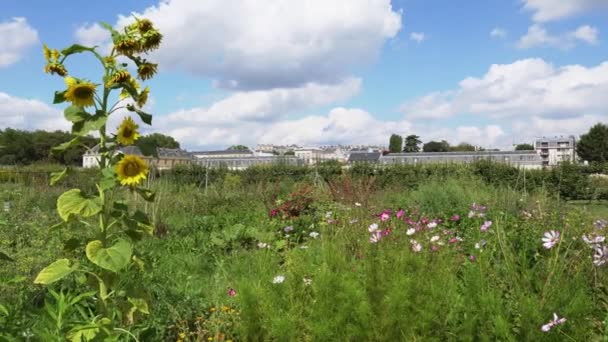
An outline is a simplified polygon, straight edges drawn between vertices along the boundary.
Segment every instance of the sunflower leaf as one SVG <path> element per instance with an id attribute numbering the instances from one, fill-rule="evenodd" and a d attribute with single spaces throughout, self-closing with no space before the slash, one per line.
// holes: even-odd
<path id="1" fill-rule="evenodd" d="M 90 117 L 91 115 L 86 112 L 82 107 L 73 105 L 68 107 L 64 110 L 64 117 L 69 121 L 74 123 L 83 121 Z"/>
<path id="2" fill-rule="evenodd" d="M 132 247 L 127 241 L 120 239 L 116 244 L 108 248 L 104 248 L 102 242 L 98 240 L 95 240 L 88 243 L 86 247 L 86 255 L 89 260 L 98 266 L 102 268 L 116 273 L 127 266 L 131 258 L 132 252 Z"/>
<path id="3" fill-rule="evenodd" d="M 68 167 L 67 167 L 62 170 L 63 171 L 56 172 L 52 172 L 50 175 L 50 185 L 52 186 L 54 185 L 66 176 L 70 170 Z"/>
<path id="4" fill-rule="evenodd" d="M 140 188 L 135 188 L 135 191 L 145 200 L 149 202 L 153 202 L 155 198 L 155 193 L 152 191 L 148 189 Z"/>
<path id="5" fill-rule="evenodd" d="M 34 281 L 35 284 L 50 284 L 59 280 L 70 274 L 75 270 L 76 266 L 70 266 L 70 261 L 67 259 L 59 259 L 46 267 L 42 269 Z"/>
<path id="6" fill-rule="evenodd" d="M 82 121 L 76 122 L 72 125 L 72 133 L 81 136 L 86 136 L 90 131 L 94 131 L 98 130 L 106 124 L 107 120 L 107 116 L 103 115 L 89 115 L 86 119 Z"/>
<path id="7" fill-rule="evenodd" d="M 63 92 L 56 91 L 54 96 L 53 103 L 53 104 L 57 104 L 62 103 L 66 101 L 65 96 L 66 91 L 61 91 Z"/>
<path id="8" fill-rule="evenodd" d="M 136 112 L 144 123 L 151 125 L 152 123 L 152 115 L 146 113 L 132 105 L 128 105 L 127 108 L 130 111 Z"/>
<path id="9" fill-rule="evenodd" d="M 80 137 L 75 137 L 75 138 L 67 142 L 61 144 L 52 148 L 51 151 L 54 153 L 59 153 L 64 151 L 69 148 L 76 146 L 80 143 Z"/>
<path id="10" fill-rule="evenodd" d="M 63 220 L 67 222 L 71 215 L 78 215 L 84 217 L 89 217 L 99 213 L 102 209 L 102 205 L 101 200 L 97 197 L 89 198 L 84 196 L 79 189 L 72 189 L 63 193 L 57 200 L 57 209 L 60 216 Z"/>
<path id="11" fill-rule="evenodd" d="M 94 48 L 88 47 L 78 44 L 73 44 L 73 45 L 61 51 L 61 52 L 64 56 L 68 56 L 75 53 L 81 53 L 87 51 L 93 51 Z"/>

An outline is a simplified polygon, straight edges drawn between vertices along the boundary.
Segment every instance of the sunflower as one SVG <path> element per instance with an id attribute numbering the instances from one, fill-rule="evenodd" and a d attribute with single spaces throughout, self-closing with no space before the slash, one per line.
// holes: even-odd
<path id="1" fill-rule="evenodd" d="M 71 77 L 66 77 L 64 78 L 66 85 L 69 87 L 66 91 L 64 96 L 67 101 L 72 102 L 73 105 L 85 107 L 94 105 L 94 97 L 95 93 L 96 85 L 92 83 L 87 81 L 81 80 Z"/>
<path id="2" fill-rule="evenodd" d="M 62 64 L 56 63 L 50 63 L 45 66 L 44 71 L 47 73 L 53 74 L 57 74 L 64 77 L 68 74 L 67 70 L 66 69 Z"/>
<path id="3" fill-rule="evenodd" d="M 128 56 L 138 52 L 141 48 L 139 41 L 129 36 L 121 36 L 115 40 L 114 43 L 116 51 L 120 54 Z"/>
<path id="4" fill-rule="evenodd" d="M 106 83 L 107 88 L 112 86 L 112 85 L 120 83 L 127 82 L 131 79 L 131 77 L 130 73 L 126 70 L 120 70 L 113 73 L 110 78 Z"/>
<path id="5" fill-rule="evenodd" d="M 131 77 L 127 83 L 133 88 L 137 91 L 140 89 L 140 86 L 136 79 L 135 79 Z M 119 99 L 122 100 L 127 98 L 131 96 L 129 92 L 124 88 L 123 88 L 119 96 Z"/>
<path id="6" fill-rule="evenodd" d="M 155 30 L 152 30 L 148 32 L 143 36 L 143 49 L 146 51 L 157 49 L 159 47 L 162 40 L 162 34 Z"/>
<path id="7" fill-rule="evenodd" d="M 48 64 L 49 62 L 50 64 L 52 55 L 51 56 L 51 51 L 45 43 L 43 46 L 43 54 L 45 59 Z"/>
<path id="8" fill-rule="evenodd" d="M 138 29 L 141 33 L 145 33 L 153 29 L 153 24 L 150 20 L 146 19 L 140 19 L 142 20 L 137 20 L 137 22 L 133 24 L 132 23 L 132 27 Z"/>
<path id="9" fill-rule="evenodd" d="M 149 87 L 146 87 L 139 95 L 137 101 L 136 101 L 138 106 L 141 108 L 145 105 L 148 99 L 149 91 L 150 91 Z"/>
<path id="10" fill-rule="evenodd" d="M 125 145 L 130 145 L 134 143 L 140 136 L 139 132 L 136 130 L 140 127 L 129 117 L 126 117 L 122 122 L 118 129 L 117 136 L 117 140 L 120 144 Z"/>
<path id="11" fill-rule="evenodd" d="M 114 67 L 116 63 L 116 61 L 114 57 L 112 56 L 107 56 L 103 58 L 104 65 L 105 63 L 106 65 L 107 66 Z"/>
<path id="12" fill-rule="evenodd" d="M 144 63 L 139 64 L 138 69 L 138 77 L 143 80 L 151 79 L 156 72 L 157 72 L 157 68 L 158 64 L 156 64 L 144 62 Z"/>
<path id="13" fill-rule="evenodd" d="M 147 164 L 141 157 L 134 155 L 125 155 L 118 163 L 116 166 L 116 172 L 121 185 L 130 186 L 134 186 L 139 184 L 142 180 L 146 179 L 149 168 Z"/>

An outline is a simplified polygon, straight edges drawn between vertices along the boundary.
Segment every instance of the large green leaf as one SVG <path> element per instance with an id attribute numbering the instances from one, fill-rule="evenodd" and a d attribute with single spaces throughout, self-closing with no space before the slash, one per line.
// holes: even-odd
<path id="1" fill-rule="evenodd" d="M 82 107 L 73 105 L 68 107 L 64 110 L 64 116 L 68 121 L 73 122 L 78 122 L 86 120 L 87 118 L 91 116 L 91 114 L 87 113 Z"/>
<path id="2" fill-rule="evenodd" d="M 75 267 L 70 267 L 70 261 L 67 259 L 59 259 L 43 269 L 40 272 L 34 281 L 35 284 L 50 284 L 59 280 L 63 278 L 68 275 L 74 271 Z"/>
<path id="3" fill-rule="evenodd" d="M 50 183 L 51 186 L 55 185 L 58 182 L 65 177 L 68 173 L 69 172 L 69 168 L 65 167 L 62 171 L 56 172 L 51 172 Z"/>
<path id="4" fill-rule="evenodd" d="M 113 272 L 117 272 L 126 267 L 131 259 L 132 251 L 132 247 L 127 241 L 120 239 L 116 244 L 108 248 L 103 248 L 102 242 L 98 240 L 91 241 L 86 247 L 86 254 L 89 260 L 100 267 Z"/>
<path id="5" fill-rule="evenodd" d="M 101 200 L 97 197 L 88 198 L 83 195 L 79 189 L 71 189 L 62 194 L 57 201 L 57 209 L 60 216 L 64 221 L 68 221 L 71 215 L 78 215 L 84 217 L 89 217 L 99 213 L 102 209 L 102 205 Z"/>
<path id="6" fill-rule="evenodd" d="M 61 52 L 64 56 L 68 56 L 75 53 L 79 53 L 87 51 L 93 51 L 93 48 L 77 44 L 74 44 L 69 47 L 61 51 Z"/>
<path id="7" fill-rule="evenodd" d="M 78 145 L 80 142 L 80 137 L 75 137 L 75 138 L 67 142 L 61 144 L 52 148 L 51 150 L 53 153 L 57 153 L 62 152 L 67 149 Z"/>
<path id="8" fill-rule="evenodd" d="M 133 314 L 137 311 L 138 311 L 143 314 L 149 314 L 148 304 L 147 303 L 144 299 L 138 298 L 134 298 L 128 297 L 128 301 L 132 304 L 132 306 L 127 315 L 130 322 L 133 322 Z"/>
<path id="9" fill-rule="evenodd" d="M 66 101 L 65 96 L 66 91 L 56 91 L 54 95 L 53 104 L 56 104 L 61 103 Z"/>
<path id="10" fill-rule="evenodd" d="M 86 136 L 89 132 L 98 130 L 106 124 L 108 116 L 102 115 L 90 115 L 83 120 L 73 123 L 72 128 L 72 133 L 81 136 Z"/>
<path id="11" fill-rule="evenodd" d="M 97 325 L 93 324 L 90 324 L 82 326 L 78 326 L 74 328 L 68 332 L 67 337 L 69 341 L 73 342 L 92 341 L 99 333 L 100 329 Z"/>

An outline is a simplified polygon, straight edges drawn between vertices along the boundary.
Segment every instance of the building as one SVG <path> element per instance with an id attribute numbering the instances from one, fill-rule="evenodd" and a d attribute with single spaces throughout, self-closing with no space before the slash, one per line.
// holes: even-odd
<path id="1" fill-rule="evenodd" d="M 563 162 L 576 162 L 576 141 L 574 136 L 569 136 L 567 137 L 559 137 L 547 138 L 545 137 L 536 139 L 534 146 L 536 152 L 541 158 L 543 167 L 547 167 L 556 166 Z"/>
<path id="2" fill-rule="evenodd" d="M 430 152 L 408 153 L 393 153 L 380 157 L 379 161 L 381 165 L 400 164 L 411 164 L 415 165 L 419 164 L 442 163 L 470 163 L 482 160 L 488 160 L 499 163 L 504 163 L 512 166 L 529 169 L 537 169 L 542 167 L 542 161 L 539 155 L 534 151 L 479 151 L 475 152 Z"/>
<path id="3" fill-rule="evenodd" d="M 355 152 L 351 152 L 348 158 L 348 164 L 353 165 L 351 164 L 364 163 L 377 163 L 379 162 L 382 155 L 380 152 L 365 152 L 353 151 Z"/>
<path id="4" fill-rule="evenodd" d="M 187 152 L 181 149 L 159 148 L 157 150 L 158 157 L 148 156 L 144 156 L 140 149 L 136 146 L 132 145 L 119 148 L 119 153 L 137 155 L 145 159 L 152 168 L 158 170 L 166 170 L 178 165 L 186 165 L 191 163 L 192 159 L 191 155 Z M 99 145 L 96 145 L 83 155 L 83 167 L 86 168 L 99 167 L 101 156 L 99 152 Z"/>
<path id="5" fill-rule="evenodd" d="M 264 157 L 256 156 L 248 156 L 246 157 L 219 157 L 199 158 L 194 160 L 193 163 L 202 166 L 210 168 L 219 168 L 223 167 L 232 170 L 242 170 L 253 166 L 268 165 L 278 165 L 282 164 L 286 165 L 301 166 L 305 165 L 304 159 L 291 156 L 268 156 Z"/>
<path id="6" fill-rule="evenodd" d="M 212 158 L 236 158 L 251 157 L 254 155 L 252 151 L 248 150 L 238 150 L 234 149 L 232 150 L 227 150 L 205 151 L 190 152 L 193 158 L 197 159 Z"/>
<path id="7" fill-rule="evenodd" d="M 297 158 L 303 159 L 306 165 L 312 165 L 317 163 L 322 160 L 324 155 L 323 151 L 319 148 L 313 147 L 309 147 L 305 148 L 300 148 L 295 150 L 294 153 Z"/>

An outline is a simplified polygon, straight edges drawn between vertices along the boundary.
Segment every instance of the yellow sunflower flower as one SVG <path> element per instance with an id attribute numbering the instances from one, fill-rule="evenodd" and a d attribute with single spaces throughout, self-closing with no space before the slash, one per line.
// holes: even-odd
<path id="1" fill-rule="evenodd" d="M 103 58 L 103 62 L 108 66 L 115 66 L 116 62 L 115 58 L 112 56 L 107 56 Z"/>
<path id="2" fill-rule="evenodd" d="M 52 56 L 51 51 L 45 43 L 43 46 L 43 54 L 45 59 L 47 63 L 49 63 L 51 62 L 51 58 Z"/>
<path id="3" fill-rule="evenodd" d="M 125 155 L 118 163 L 116 166 L 116 172 L 121 185 L 128 186 L 133 186 L 137 185 L 146 178 L 149 170 L 147 163 L 140 157 L 135 155 Z"/>
<path id="4" fill-rule="evenodd" d="M 135 79 L 131 77 L 129 81 L 128 80 L 128 84 L 132 87 L 137 91 L 139 91 L 140 87 L 140 86 L 136 79 Z M 124 87 L 119 95 L 119 99 L 122 100 L 127 98 L 131 96 L 130 95 L 129 93 Z"/>
<path id="5" fill-rule="evenodd" d="M 138 29 L 141 33 L 145 33 L 153 29 L 153 24 L 150 20 L 146 19 L 139 19 L 141 20 L 137 20 L 134 24 L 133 22 L 132 27 Z"/>
<path id="6" fill-rule="evenodd" d="M 120 54 L 128 56 L 138 52 L 141 48 L 139 41 L 132 37 L 128 36 L 121 36 L 115 40 L 114 44 L 116 51 Z"/>
<path id="7" fill-rule="evenodd" d="M 106 83 L 107 88 L 112 86 L 112 85 L 129 81 L 131 77 L 130 73 L 126 70 L 120 70 L 113 73 L 110 78 Z"/>
<path id="8" fill-rule="evenodd" d="M 150 91 L 149 87 L 146 87 L 139 95 L 137 102 L 137 105 L 141 108 L 145 105 L 148 99 L 148 96 Z"/>
<path id="9" fill-rule="evenodd" d="M 157 71 L 157 68 L 158 64 L 149 63 L 145 62 L 147 63 L 141 63 L 138 67 L 138 75 L 140 79 L 144 80 L 151 79 Z"/>
<path id="10" fill-rule="evenodd" d="M 162 40 L 163 35 L 159 32 L 155 30 L 152 30 L 144 34 L 143 39 L 143 43 L 142 43 L 144 51 L 148 51 L 156 49 L 159 47 Z"/>
<path id="11" fill-rule="evenodd" d="M 125 145 L 130 145 L 134 143 L 141 136 L 137 130 L 139 127 L 130 117 L 126 117 L 122 122 L 118 129 L 117 136 L 117 140 L 120 144 Z"/>
<path id="12" fill-rule="evenodd" d="M 68 74 L 67 70 L 62 64 L 56 63 L 50 63 L 52 64 L 47 64 L 43 70 L 47 73 L 53 74 L 57 74 L 64 77 Z"/>
<path id="13" fill-rule="evenodd" d="M 85 107 L 94 105 L 94 98 L 96 87 L 93 83 L 87 81 L 81 80 L 71 77 L 65 77 L 64 79 L 66 84 L 68 88 L 65 93 L 65 99 L 73 104 L 72 105 Z"/>

